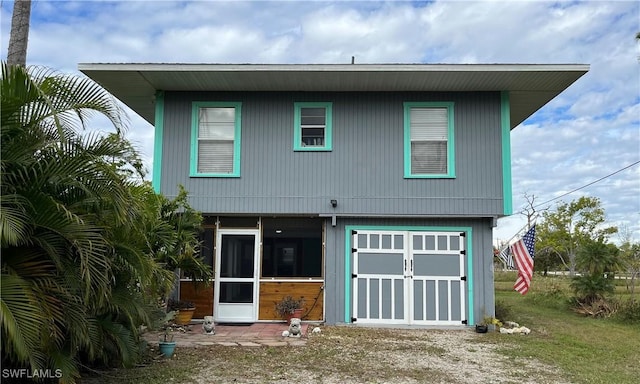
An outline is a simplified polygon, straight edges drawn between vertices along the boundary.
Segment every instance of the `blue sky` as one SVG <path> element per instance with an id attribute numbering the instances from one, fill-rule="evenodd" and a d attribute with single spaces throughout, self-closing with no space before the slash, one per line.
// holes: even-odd
<path id="1" fill-rule="evenodd" d="M 56 1 L 34 0 L 27 61 L 31 65 L 43 65 L 63 72 L 77 73 L 77 63 L 133 62 L 140 63 L 169 62 L 202 63 L 349 63 L 354 55 L 357 63 L 564 63 L 591 64 L 591 70 L 568 89 L 512 131 L 512 165 L 514 210 L 518 212 L 527 205 L 523 195 L 535 196 L 537 203 L 550 200 L 640 160 L 640 46 L 634 39 L 640 29 L 640 3 L 636 1 L 508 1 L 432 1 L 428 2 L 318 1 L 293 2 L 243 1 L 177 1 Z M 581 196 L 599 197 L 606 212 L 609 223 L 627 228 L 640 242 L 640 164 L 538 209 L 543 209 L 560 201 L 568 202 Z M 153 128 L 130 111 L 131 125 L 128 136 L 140 150 L 150 171 L 152 167 Z M 496 239 L 507 240 L 525 223 L 524 216 L 516 214 L 500 220 L 494 234 Z M 1 1 L 2 60 L 6 57 L 13 1 Z"/>

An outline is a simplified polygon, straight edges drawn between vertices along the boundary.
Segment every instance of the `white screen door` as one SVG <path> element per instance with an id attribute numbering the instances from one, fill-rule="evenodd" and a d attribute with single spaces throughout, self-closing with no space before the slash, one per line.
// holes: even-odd
<path id="1" fill-rule="evenodd" d="M 214 316 L 216 322 L 242 323 L 253 322 L 257 320 L 258 291 L 259 231 L 255 230 L 235 230 L 219 230 L 217 235 L 216 250 Z"/>

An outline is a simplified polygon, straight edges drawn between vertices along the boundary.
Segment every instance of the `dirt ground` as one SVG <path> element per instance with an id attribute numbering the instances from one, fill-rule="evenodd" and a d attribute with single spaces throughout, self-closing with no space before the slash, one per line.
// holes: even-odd
<path id="1" fill-rule="evenodd" d="M 249 348 L 215 346 L 181 351 L 200 360 L 192 370 L 188 382 L 206 383 L 358 383 L 566 383 L 558 370 L 534 360 L 518 361 L 495 351 L 504 345 L 484 342 L 481 338 L 487 336 L 468 330 L 418 330 L 339 327 L 323 327 L 321 333 L 310 335 L 306 346 L 293 347 Z M 530 337 L 517 335 L 503 337 Z"/>

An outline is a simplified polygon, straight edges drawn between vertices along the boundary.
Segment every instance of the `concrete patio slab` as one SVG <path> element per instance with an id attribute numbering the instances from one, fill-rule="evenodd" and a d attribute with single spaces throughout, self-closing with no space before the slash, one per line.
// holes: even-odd
<path id="1" fill-rule="evenodd" d="M 178 347 L 195 347 L 216 345 L 246 347 L 259 347 L 266 346 L 271 347 L 294 346 L 302 346 L 306 345 L 306 337 L 309 325 L 305 323 L 302 324 L 302 338 L 282 337 L 283 331 L 288 330 L 288 325 L 284 323 L 259 323 L 238 325 L 224 324 L 216 325 L 216 330 L 215 334 L 208 334 L 203 331 L 201 325 L 197 323 L 193 323 L 182 327 L 183 331 L 176 331 L 172 333 Z M 157 345 L 159 337 L 164 333 L 160 332 L 148 332 L 142 335 L 146 341 L 154 345 Z"/>

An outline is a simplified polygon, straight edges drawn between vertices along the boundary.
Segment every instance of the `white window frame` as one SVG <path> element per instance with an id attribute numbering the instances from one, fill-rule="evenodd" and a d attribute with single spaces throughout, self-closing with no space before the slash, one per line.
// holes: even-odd
<path id="1" fill-rule="evenodd" d="M 454 102 L 404 102 L 404 178 L 455 178 L 455 153 L 454 130 Z M 446 126 L 434 126 L 433 130 L 442 130 L 442 132 L 434 132 L 434 134 L 441 135 L 440 139 L 434 141 L 441 141 L 446 142 L 446 172 L 414 172 L 412 167 L 415 157 L 412 151 L 412 143 L 420 142 L 420 136 L 429 135 L 429 132 L 425 132 L 421 135 L 415 132 L 416 126 L 411 122 L 412 110 L 426 110 L 433 109 L 442 112 L 443 109 L 446 114 Z M 431 129 L 427 126 L 423 126 L 422 129 Z M 412 135 L 412 128 L 414 131 Z"/>
<path id="2" fill-rule="evenodd" d="M 240 177 L 241 130 L 241 102 L 192 102 L 192 124 L 191 141 L 190 174 L 191 177 Z M 234 108 L 233 151 L 231 155 L 231 160 L 232 168 L 227 172 L 203 172 L 199 170 L 199 147 L 201 142 L 206 141 L 216 141 L 211 139 L 203 139 L 199 137 L 200 119 L 200 111 L 204 108 Z"/>
<path id="3" fill-rule="evenodd" d="M 294 141 L 293 145 L 294 151 L 332 151 L 332 102 L 294 102 Z M 325 125 L 302 125 L 302 110 L 305 108 L 324 108 L 325 112 Z M 324 133 L 322 145 L 306 145 L 303 141 L 303 130 L 307 128 L 323 129 Z"/>

